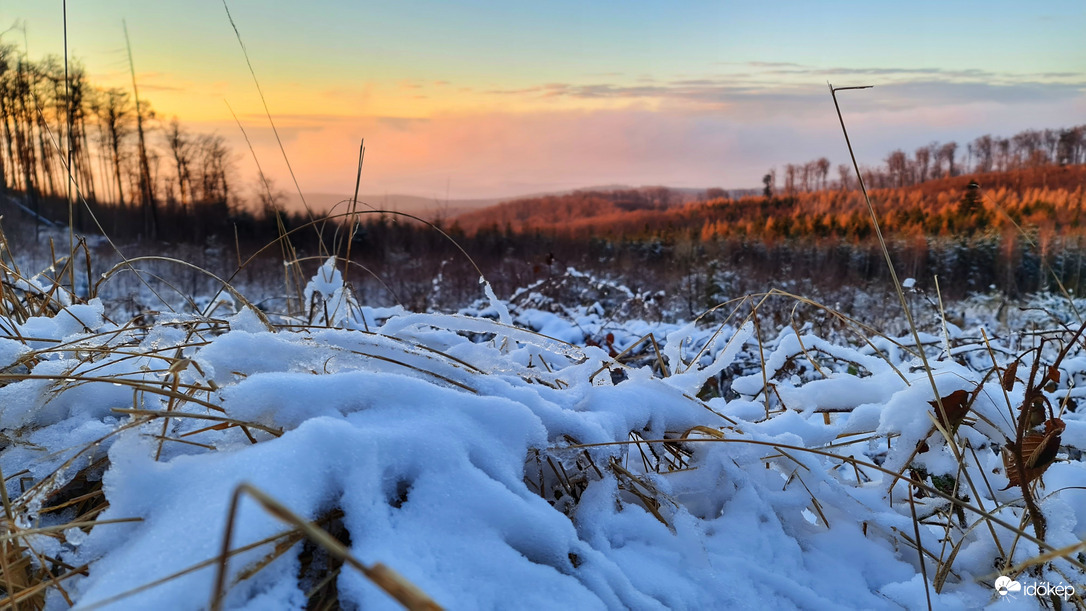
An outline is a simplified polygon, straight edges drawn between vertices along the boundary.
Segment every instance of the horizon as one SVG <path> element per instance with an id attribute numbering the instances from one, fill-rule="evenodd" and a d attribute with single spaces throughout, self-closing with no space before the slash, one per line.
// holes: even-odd
<path id="1" fill-rule="evenodd" d="M 754 189 L 768 170 L 825 156 L 835 164 L 846 162 L 847 152 L 826 85 L 875 85 L 875 89 L 841 96 L 842 109 L 861 164 L 879 164 L 892 149 L 911 151 L 934 140 L 966 142 L 985 133 L 1008 136 L 1023 129 L 1071 126 L 1086 116 L 1086 52 L 1073 42 L 1086 25 L 1086 6 L 1057 1 L 1038 8 L 1010 3 L 914 3 L 911 8 L 779 2 L 770 7 L 725 7 L 706 2 L 635 8 L 616 2 L 514 6 L 488 1 L 465 7 L 423 1 L 376 7 L 326 0 L 303 7 L 284 2 L 231 2 L 229 6 L 303 193 L 352 193 L 359 145 L 364 137 L 367 151 L 360 192 L 410 195 L 439 200 L 492 199 L 613 184 L 736 189 Z M 256 182 L 256 167 L 230 109 L 243 125 L 265 172 L 281 191 L 295 191 L 222 2 L 147 7 L 132 0 L 110 0 L 68 9 L 68 56 L 84 65 L 93 85 L 132 88 L 121 20 L 126 20 L 141 95 L 164 122 L 175 116 L 192 132 L 217 132 L 229 141 L 246 191 Z M 18 45 L 33 59 L 64 53 L 61 8 L 20 0 L 0 7 L 1 40 Z"/>

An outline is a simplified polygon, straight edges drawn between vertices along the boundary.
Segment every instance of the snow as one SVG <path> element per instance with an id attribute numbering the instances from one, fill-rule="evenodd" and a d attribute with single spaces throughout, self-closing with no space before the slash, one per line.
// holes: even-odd
<path id="1" fill-rule="evenodd" d="M 1 464 L 20 528 L 58 526 L 58 536 L 28 535 L 20 540 L 88 573 L 70 577 L 63 587 L 77 606 L 117 609 L 203 609 L 210 600 L 234 490 L 248 482 L 308 521 L 341 512 L 351 554 L 365 565 L 386 564 L 446 608 L 624 608 L 917 609 L 968 609 L 1039 608 L 1039 601 L 1020 595 L 1008 605 L 992 588 L 999 550 L 1009 550 L 1022 516 L 1020 491 L 1007 485 L 998 449 L 1014 434 L 1011 407 L 1024 399 L 1022 382 L 1005 395 L 997 377 L 966 363 L 973 353 L 943 351 L 943 337 L 923 333 L 939 394 L 982 388 L 959 437 L 970 442 L 961 497 L 1005 524 L 964 528 L 940 512 L 947 501 L 904 485 L 887 474 L 913 469 L 929 488 L 938 476 L 960 475 L 954 452 L 933 426 L 933 386 L 911 351 L 911 336 L 852 344 L 787 326 L 767 340 L 750 321 L 724 325 L 610 320 L 599 301 L 552 311 L 501 301 L 487 282 L 478 305 L 455 314 L 370 308 L 356 301 L 330 258 L 305 289 L 307 325 L 272 327 L 246 306 L 220 324 L 197 315 L 162 314 L 146 333 L 111 322 L 101 301 L 69 305 L 55 316 L 3 321 L 8 337 L 0 340 L 0 370 L 24 365 L 33 376 L 0 385 Z M 242 495 L 233 524 L 232 548 L 270 539 L 228 559 L 226 609 L 295 609 L 306 605 L 301 543 L 272 559 L 278 536 L 292 529 L 251 498 Z M 1074 545 L 1086 538 L 1085 420 L 1066 409 L 1063 451 L 1037 492 L 1052 546 Z M 75 513 L 48 511 L 52 497 L 80 476 L 100 479 L 108 506 L 91 529 L 67 525 Z M 361 573 L 346 566 L 334 580 L 343 608 L 397 608 L 397 603 Z M 941 592 L 930 583 L 939 566 L 929 560 L 924 579 L 914 547 L 912 510 L 929 518 L 919 525 L 924 548 L 939 556 L 945 538 L 961 544 Z M 1049 397 L 1059 406 L 1086 363 L 1079 348 L 1061 363 L 1067 373 Z M 1046 564 L 1043 577 L 1053 583 L 1069 578 L 1082 593 L 1085 574 L 1065 559 Z M 1040 553 L 1037 544 L 1022 538 L 1003 562 L 1011 566 Z M 63 596 L 52 588 L 46 608 L 68 608 Z M 1015 339 L 993 340 L 1001 354 L 1015 354 Z M 1036 350 L 1023 357 L 1022 378 L 1034 359 L 1054 356 Z M 639 295 L 614 282 L 606 286 L 633 299 Z M 964 327 L 959 345 L 980 345 Z M 659 357 L 645 338 L 649 333 L 662 347 Z"/>

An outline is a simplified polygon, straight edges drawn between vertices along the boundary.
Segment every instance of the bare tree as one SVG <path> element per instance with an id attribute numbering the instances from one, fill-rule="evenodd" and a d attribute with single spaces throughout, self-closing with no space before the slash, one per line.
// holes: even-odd
<path id="1" fill-rule="evenodd" d="M 846 191 L 851 189 L 851 181 L 852 167 L 847 164 L 839 164 L 837 167 L 840 183 L 840 189 Z"/>
<path id="2" fill-rule="evenodd" d="M 955 153 L 958 146 L 956 142 L 951 141 L 942 145 L 939 149 L 938 160 L 946 162 L 946 172 L 945 176 L 951 177 L 957 175 L 955 164 Z"/>
<path id="3" fill-rule="evenodd" d="M 179 195 L 179 202 L 182 208 L 186 208 L 190 205 L 191 177 L 191 172 L 193 149 L 191 138 L 180 126 L 179 120 L 175 116 L 170 122 L 165 133 L 167 146 L 174 163 L 174 172 Z"/>
<path id="4" fill-rule="evenodd" d="M 132 112 L 127 93 L 117 88 L 112 88 L 102 92 L 101 104 L 98 108 L 100 125 L 103 129 L 106 140 L 104 144 L 110 152 L 111 169 L 117 190 L 117 202 L 122 208 L 125 204 L 121 167 L 123 158 L 122 153 L 123 143 L 131 133 L 131 124 Z"/>
<path id="5" fill-rule="evenodd" d="M 1043 145 L 1047 154 L 1049 159 L 1056 161 L 1059 145 L 1060 134 L 1058 130 L 1049 129 L 1045 129 L 1043 133 Z"/>
<path id="6" fill-rule="evenodd" d="M 906 154 L 900 148 L 890 153 L 886 160 L 886 164 L 889 177 L 894 186 L 901 187 L 905 186 L 907 182 L 908 165 Z"/>
<path id="7" fill-rule="evenodd" d="M 940 155 L 941 144 L 936 141 L 932 141 L 927 146 L 929 152 L 928 154 L 930 162 L 929 174 L 929 178 L 934 179 L 939 178 L 943 176 L 942 165 Z"/>
<path id="8" fill-rule="evenodd" d="M 0 188 L 6 189 L 10 186 L 9 179 L 9 172 L 14 171 L 15 164 L 11 133 L 9 121 L 10 117 L 10 106 L 8 102 L 8 88 L 7 83 L 10 70 L 10 60 L 14 51 L 9 45 L 0 45 L 0 118 L 3 124 L 3 138 L 7 146 L 1 153 L 6 153 L 6 157 L 0 153 Z M 10 179 L 14 182 L 14 176 Z"/>
<path id="9" fill-rule="evenodd" d="M 43 191 L 55 197 L 59 192 L 57 163 L 58 159 L 52 138 L 59 139 L 59 133 L 49 124 L 47 113 L 50 108 L 55 108 L 55 103 L 63 104 L 63 101 L 53 102 L 57 90 L 55 74 L 58 69 L 56 57 L 50 56 L 38 63 L 26 62 L 30 90 L 29 97 L 31 116 L 30 123 L 34 125 L 38 150 L 37 159 L 41 177 L 39 183 Z"/>
<path id="10" fill-rule="evenodd" d="M 228 176 L 229 172 L 229 151 L 223 138 L 218 135 L 202 134 L 197 140 L 197 162 L 196 175 L 197 179 L 194 186 L 194 201 L 198 201 L 203 204 L 227 204 L 229 196 Z"/>
<path id="11" fill-rule="evenodd" d="M 1010 166 L 1010 158 L 1011 142 L 1009 138 L 998 138 L 994 141 L 995 147 L 995 164 L 997 171 L 1006 171 Z"/>
<path id="12" fill-rule="evenodd" d="M 917 149 L 914 154 L 915 164 L 917 173 L 916 180 L 919 182 L 923 182 L 929 179 L 929 173 L 931 157 L 931 149 L 926 146 Z"/>
<path id="13" fill-rule="evenodd" d="M 991 172 L 993 168 L 994 146 L 994 142 L 992 136 L 986 135 L 979 137 L 972 142 L 971 149 L 976 158 L 975 171 L 979 173 Z"/>
<path id="14" fill-rule="evenodd" d="M 19 156 L 19 163 L 22 167 L 22 186 L 28 199 L 37 213 L 39 204 L 38 189 L 40 182 L 36 180 L 37 156 L 34 148 L 33 127 L 36 123 L 32 112 L 31 90 L 27 62 L 19 59 L 11 85 L 11 89 L 16 146 Z"/>
<path id="15" fill-rule="evenodd" d="M 78 62 L 71 62 L 69 67 L 68 100 L 65 111 L 71 115 L 69 123 L 71 127 L 70 142 L 72 163 L 76 166 L 70 170 L 77 181 L 80 193 L 86 201 L 96 201 L 95 180 L 90 154 L 86 120 L 87 112 L 87 96 L 89 89 L 84 68 Z"/>
<path id="16" fill-rule="evenodd" d="M 1077 127 L 1060 130 L 1057 147 L 1056 158 L 1057 163 L 1061 164 L 1074 164 L 1081 163 L 1086 160 L 1086 147 L 1084 147 L 1084 139 L 1086 139 L 1086 126 L 1077 126 Z"/>
<path id="17" fill-rule="evenodd" d="M 1035 154 L 1041 151 L 1043 136 L 1042 132 L 1035 130 L 1025 130 L 1015 135 L 1012 139 L 1013 151 L 1012 164 L 1016 166 L 1027 165 L 1034 163 L 1039 157 Z"/>
<path id="18" fill-rule="evenodd" d="M 829 171 L 831 167 L 831 163 L 827 157 L 820 157 L 815 163 L 820 180 L 820 189 L 824 189 L 826 188 Z"/>

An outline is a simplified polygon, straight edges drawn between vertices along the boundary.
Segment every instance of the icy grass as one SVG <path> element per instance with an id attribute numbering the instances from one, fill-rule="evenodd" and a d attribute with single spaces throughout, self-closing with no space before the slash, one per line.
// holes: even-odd
<path id="1" fill-rule="evenodd" d="M 1005 391 L 1000 375 L 1011 361 L 1052 363 L 1057 350 L 1033 348 L 1071 338 L 1054 305 L 1034 320 L 1050 331 L 999 330 L 982 300 L 960 306 L 959 326 L 938 321 L 919 349 L 911 339 L 879 336 L 837 312 L 802 310 L 837 324 L 822 337 L 798 314 L 775 330 L 759 313 L 776 294 L 744 298 L 720 307 L 721 325 L 612 320 L 601 303 L 560 303 L 537 284 L 503 302 L 484 284 L 485 299 L 456 315 L 370 308 L 356 302 L 330 259 L 305 287 L 306 311 L 273 320 L 230 298 L 212 315 L 149 312 L 127 323 L 112 320 L 110 303 L 81 302 L 56 285 L 4 265 L 0 350 L 0 465 L 6 485 L 0 589 L 20 608 L 201 609 L 290 609 L 319 605 L 394 609 L 388 590 L 412 589 L 448 608 L 695 608 L 910 609 L 1037 608 L 1045 604 L 1082 605 L 1086 530 L 1086 423 L 1075 410 L 1086 375 L 1086 353 L 1078 341 L 1060 362 L 1062 376 L 1044 395 L 1066 426 L 1057 459 L 1031 488 L 1048 527 L 1043 541 L 1034 537 L 1020 489 L 1009 485 L 1000 451 L 1013 438 L 1026 384 Z M 939 425 L 919 351 L 925 349 L 941 396 L 962 390 L 977 394 L 965 422 L 952 434 Z M 1003 573 L 1024 582 L 1074 585 L 1077 595 L 1061 600 L 995 593 L 993 581 Z M 653 297 L 571 271 L 554 281 L 619 295 L 622 308 Z"/>

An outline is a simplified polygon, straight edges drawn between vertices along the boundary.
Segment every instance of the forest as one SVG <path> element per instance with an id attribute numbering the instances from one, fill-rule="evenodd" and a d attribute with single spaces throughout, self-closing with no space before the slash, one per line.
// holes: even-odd
<path id="1" fill-rule="evenodd" d="M 71 207 L 71 222 L 78 231 L 154 241 L 181 241 L 201 243 L 215 235 L 232 235 L 231 221 L 246 231 L 262 214 L 255 212 L 266 202 L 249 200 L 238 183 L 235 154 L 220 134 L 191 132 L 176 118 L 158 117 L 150 101 L 139 97 L 135 76 L 132 90 L 94 86 L 77 60 L 67 64 L 57 55 L 33 62 L 13 44 L 1 44 L 0 57 L 0 188 L 11 192 L 19 204 L 41 222 L 69 223 L 69 196 L 81 205 Z"/>

